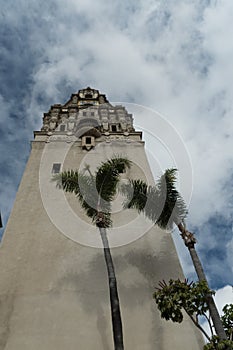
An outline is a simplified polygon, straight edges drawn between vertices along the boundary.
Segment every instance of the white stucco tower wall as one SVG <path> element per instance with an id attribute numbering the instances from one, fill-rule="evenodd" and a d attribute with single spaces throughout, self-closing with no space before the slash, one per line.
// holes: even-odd
<path id="1" fill-rule="evenodd" d="M 141 132 L 135 131 L 132 117 L 123 106 L 112 106 L 98 90 L 87 88 L 73 95 L 65 105 L 54 105 L 44 117 L 42 130 L 35 132 L 31 153 L 16 198 L 0 248 L 0 350 L 108 350 L 113 349 L 109 295 L 106 268 L 98 231 L 86 217 L 76 198 L 57 189 L 51 180 L 53 173 L 66 169 L 84 169 L 88 163 L 92 172 L 99 163 L 116 154 L 128 157 L 133 163 L 132 168 L 122 175 L 122 180 L 129 178 L 142 178 L 153 184 L 153 179 L 145 153 Z M 120 196 L 113 202 L 113 228 L 108 232 L 118 285 L 122 316 L 125 350 L 202 350 L 202 337 L 187 318 L 179 325 L 162 320 L 152 297 L 155 287 L 161 279 L 182 278 L 183 274 L 170 233 L 160 230 L 136 212 L 122 209 Z"/>

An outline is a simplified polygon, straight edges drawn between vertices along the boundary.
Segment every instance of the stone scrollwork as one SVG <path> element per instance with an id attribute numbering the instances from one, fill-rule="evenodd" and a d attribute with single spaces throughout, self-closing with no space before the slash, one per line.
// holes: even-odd
<path id="1" fill-rule="evenodd" d="M 110 143 L 108 142 L 115 141 L 126 142 L 130 142 L 133 141 L 129 139 L 128 134 L 127 136 L 125 135 L 107 135 L 105 138 L 105 142 Z"/>
<path id="2" fill-rule="evenodd" d="M 73 142 L 77 140 L 77 138 L 73 135 L 53 135 L 49 137 L 48 140 L 49 142 L 58 141 Z"/>

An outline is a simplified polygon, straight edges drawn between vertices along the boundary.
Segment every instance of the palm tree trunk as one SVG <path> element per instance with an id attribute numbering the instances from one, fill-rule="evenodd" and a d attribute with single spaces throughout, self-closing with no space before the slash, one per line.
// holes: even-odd
<path id="1" fill-rule="evenodd" d="M 114 348 L 116 350 L 124 350 L 123 340 L 123 336 L 121 316 L 119 299 L 118 295 L 117 284 L 113 262 L 105 228 L 98 227 L 99 229 L 103 245 L 104 253 L 108 276 L 109 282 L 110 304 L 111 304 L 112 326 L 113 330 Z"/>
<path id="2" fill-rule="evenodd" d="M 202 265 L 195 248 L 195 245 L 196 241 L 192 233 L 186 230 L 182 224 L 181 223 L 177 225 L 180 232 L 181 232 L 181 236 L 184 242 L 190 253 L 199 281 L 204 281 L 208 284 Z M 213 323 L 216 333 L 222 340 L 227 338 L 226 334 L 224 329 L 215 303 L 213 298 L 211 294 L 209 294 L 205 297 L 207 297 L 207 302 L 211 318 L 212 318 Z"/>

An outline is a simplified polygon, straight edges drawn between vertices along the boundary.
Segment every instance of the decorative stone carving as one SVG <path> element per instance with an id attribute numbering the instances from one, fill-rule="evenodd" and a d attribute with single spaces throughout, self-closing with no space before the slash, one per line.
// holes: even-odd
<path id="1" fill-rule="evenodd" d="M 54 130 L 56 127 L 56 120 L 53 121 L 52 119 L 49 124 L 49 128 L 50 130 Z"/>
<path id="2" fill-rule="evenodd" d="M 70 131 L 74 129 L 75 128 L 75 124 L 72 120 L 71 122 L 68 122 L 68 128 L 66 128 Z"/>
<path id="3" fill-rule="evenodd" d="M 110 135 L 105 138 L 105 142 L 109 142 L 108 143 L 112 141 L 130 142 L 132 141 L 127 137 L 124 135 Z"/>
<path id="4" fill-rule="evenodd" d="M 124 132 L 127 128 L 127 126 L 125 122 L 121 122 L 121 127 Z"/>
<path id="5" fill-rule="evenodd" d="M 77 138 L 73 135 L 70 136 L 66 135 L 53 135 L 49 137 L 47 142 L 60 141 L 73 142 L 77 140 Z"/>
<path id="6" fill-rule="evenodd" d="M 73 131 L 77 134 L 79 129 L 84 127 L 83 121 L 81 126 L 80 122 L 84 119 L 86 128 L 90 122 L 90 127 L 97 127 L 102 132 L 111 131 L 109 132 L 117 133 L 134 131 L 132 115 L 126 111 L 125 107 L 119 105 L 117 106 L 112 106 L 107 100 L 105 95 L 99 93 L 99 91 L 88 87 L 85 89 L 79 90 L 79 92 L 71 96 L 70 100 L 63 105 L 58 104 L 51 106 L 50 111 L 44 114 L 43 125 L 41 131 L 54 131 L 58 132 L 63 131 Z M 65 130 L 59 128 L 59 124 L 66 125 Z M 94 119 L 97 124 L 93 124 Z"/>
<path id="7" fill-rule="evenodd" d="M 48 131 L 49 129 L 49 123 L 45 123 L 45 121 L 41 129 L 43 131 Z"/>
<path id="8" fill-rule="evenodd" d="M 74 95 L 72 99 L 72 101 L 75 105 L 77 103 L 78 99 L 76 95 Z"/>
<path id="9" fill-rule="evenodd" d="M 106 123 L 101 124 L 103 125 L 103 130 L 108 130 L 109 128 L 109 124 L 105 122 Z"/>

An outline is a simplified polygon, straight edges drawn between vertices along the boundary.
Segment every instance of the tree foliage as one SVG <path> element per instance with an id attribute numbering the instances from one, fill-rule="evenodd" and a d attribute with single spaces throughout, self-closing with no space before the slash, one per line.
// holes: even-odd
<path id="1" fill-rule="evenodd" d="M 164 229 L 171 229 L 174 222 L 177 226 L 184 243 L 188 249 L 196 271 L 198 278 L 200 282 L 205 281 L 208 286 L 205 274 L 201 262 L 195 249 L 196 240 L 193 233 L 187 230 L 184 222 L 187 214 L 187 209 L 184 201 L 181 195 L 176 189 L 176 169 L 172 168 L 173 169 L 167 169 L 165 172 L 157 182 L 156 186 L 151 186 L 140 180 L 133 180 L 121 187 L 122 193 L 128 198 L 124 204 L 125 208 L 134 208 L 141 212 L 161 228 Z M 208 307 L 216 332 L 221 339 L 227 339 L 217 308 L 212 295 L 207 293 L 206 296 Z"/>
<path id="2" fill-rule="evenodd" d="M 221 317 L 224 328 L 229 339 L 233 341 L 233 304 L 226 304 L 223 308 L 223 313 L 224 313 L 222 317 Z"/>
<path id="3" fill-rule="evenodd" d="M 94 174 L 91 174 L 88 166 L 86 169 L 89 173 L 88 175 L 83 172 L 78 172 L 78 170 L 68 170 L 54 176 L 53 180 L 56 181 L 58 187 L 61 188 L 67 192 L 73 193 L 77 196 L 82 207 L 86 212 L 87 216 L 91 218 L 94 224 L 99 227 L 104 227 L 106 228 L 111 227 L 112 223 L 111 216 L 111 203 L 116 193 L 120 174 L 130 167 L 131 163 L 128 159 L 120 156 L 116 156 L 101 163 Z"/>
<path id="4" fill-rule="evenodd" d="M 131 162 L 126 158 L 116 156 L 101 163 L 94 174 L 92 174 L 88 165 L 85 168 L 81 173 L 76 170 L 71 170 L 65 171 L 57 175 L 52 179 L 57 182 L 57 187 L 67 192 L 73 193 L 77 196 L 82 207 L 85 211 L 87 215 L 99 229 L 100 234 L 102 241 L 104 254 L 108 276 L 110 300 L 112 320 L 112 325 L 114 344 L 115 350 L 124 350 L 123 337 L 123 333 L 120 308 L 120 301 L 119 301 L 117 284 L 114 266 L 106 232 L 106 228 L 108 228 L 112 225 L 111 216 L 111 202 L 114 198 L 121 173 L 125 172 L 126 168 L 131 166 Z"/>
<path id="5" fill-rule="evenodd" d="M 204 346 L 204 350 L 233 350 L 233 343 L 231 338 L 232 334 L 233 316 L 233 305 L 227 305 L 223 308 L 224 314 L 222 317 L 223 324 L 229 339 L 227 340 L 222 340 L 217 336 L 213 334 L 211 321 L 209 315 L 206 295 L 212 294 L 216 293 L 208 288 L 206 281 L 196 282 L 188 282 L 188 280 L 183 281 L 171 279 L 168 284 L 164 281 L 159 282 L 159 286 L 156 290 L 153 296 L 161 313 L 161 317 L 167 320 L 180 323 L 183 321 L 183 311 L 185 311 L 197 328 L 199 328 L 208 340 L 210 342 Z M 200 321 L 200 317 L 204 317 L 208 322 L 212 336 L 209 336 L 202 327 Z"/>
<path id="6" fill-rule="evenodd" d="M 156 302 L 161 313 L 161 317 L 171 321 L 181 323 L 183 320 L 183 315 L 182 310 L 184 310 L 195 323 L 198 322 L 198 316 L 205 316 L 208 310 L 208 307 L 206 299 L 206 293 L 214 294 L 214 291 L 210 290 L 207 285 L 205 281 L 199 282 L 188 282 L 188 280 L 183 281 L 171 279 L 168 284 L 164 281 L 160 282 L 158 287 L 155 292 L 153 296 Z"/>
<path id="7" fill-rule="evenodd" d="M 127 199 L 124 203 L 124 208 L 135 208 L 138 212 L 142 212 L 151 220 L 161 228 L 171 229 L 174 221 L 177 225 L 187 216 L 187 208 L 183 199 L 175 187 L 176 179 L 176 169 L 172 168 L 173 169 L 167 169 L 157 182 L 156 186 L 147 185 L 143 180 L 130 180 L 129 183 L 121 186 L 121 190 L 123 194 Z"/>
<path id="8" fill-rule="evenodd" d="M 229 339 L 225 340 L 219 340 L 221 339 L 217 336 L 213 336 L 210 341 L 209 343 L 204 346 L 203 350 L 233 350 L 233 342 L 230 340 Z"/>

